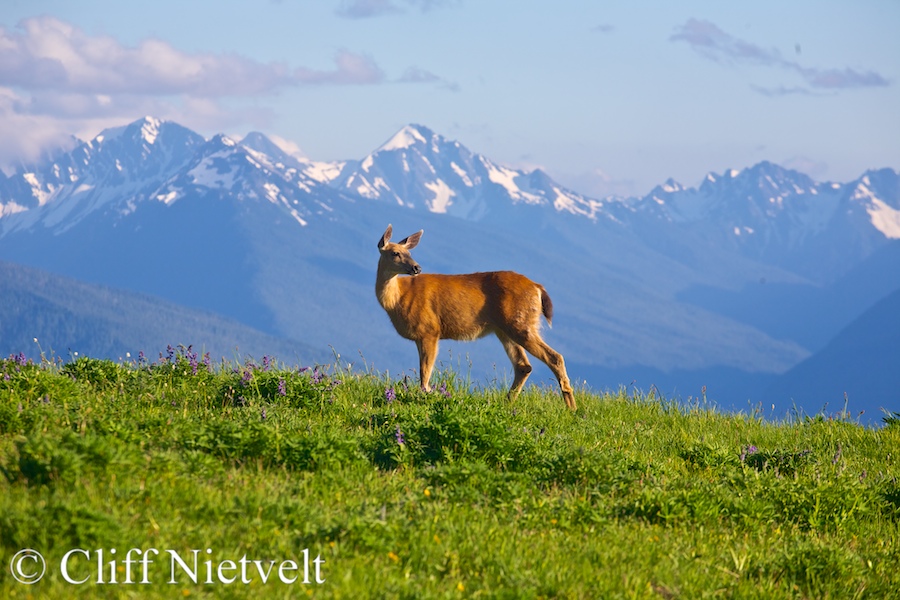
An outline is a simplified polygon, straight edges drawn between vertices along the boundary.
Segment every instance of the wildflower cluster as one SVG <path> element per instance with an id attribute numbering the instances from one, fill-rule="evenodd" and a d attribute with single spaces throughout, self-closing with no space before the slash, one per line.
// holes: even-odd
<path id="1" fill-rule="evenodd" d="M 266 354 L 260 364 L 249 359 L 242 365 L 234 366 L 230 369 L 231 375 L 222 394 L 225 400 L 229 400 L 240 406 L 260 401 L 270 402 L 277 401 L 303 405 L 318 401 L 332 402 L 331 392 L 343 382 L 338 376 L 331 377 L 324 368 L 319 366 L 288 369 L 278 367 L 274 359 Z M 264 408 L 261 414 L 265 421 L 267 414 Z"/>
<path id="2" fill-rule="evenodd" d="M 404 402 L 408 400 L 411 394 L 419 394 L 418 386 L 412 385 L 411 387 L 409 379 L 405 378 L 397 383 L 392 383 L 384 387 L 383 396 L 383 400 L 386 405 L 390 405 L 396 401 L 400 401 Z M 442 382 L 432 391 L 444 398 L 448 399 L 452 398 L 452 394 L 446 382 Z"/>
<path id="3" fill-rule="evenodd" d="M 741 463 L 745 463 L 747 456 L 750 456 L 754 454 L 758 451 L 757 447 L 754 445 L 749 445 L 744 450 L 743 448 L 739 458 Z"/>
<path id="4" fill-rule="evenodd" d="M 25 354 L 20 352 L 19 354 L 10 354 L 8 358 L 4 360 L 0 359 L 0 372 L 2 372 L 2 379 L 5 381 L 10 381 L 12 375 L 15 374 L 20 373 L 24 367 L 35 365 L 32 361 L 25 356 Z"/>
<path id="5" fill-rule="evenodd" d="M 135 366 L 156 369 L 168 367 L 183 372 L 188 371 L 192 375 L 199 375 L 201 363 L 206 373 L 212 373 L 212 367 L 209 351 L 204 354 L 201 362 L 199 353 L 193 350 L 193 345 L 179 345 L 175 347 L 168 344 L 165 355 L 160 351 L 158 363 L 148 364 L 148 360 L 143 350 L 139 351 L 137 361 L 131 361 Z"/>

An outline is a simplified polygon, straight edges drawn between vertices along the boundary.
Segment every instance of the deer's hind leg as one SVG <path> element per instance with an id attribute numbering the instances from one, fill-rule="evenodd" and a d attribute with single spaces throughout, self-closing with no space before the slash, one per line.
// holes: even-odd
<path id="1" fill-rule="evenodd" d="M 574 391 L 568 377 L 563 357 L 542 340 L 539 335 L 528 332 L 514 340 L 532 355 L 546 364 L 554 374 L 559 383 L 562 394 L 568 408 L 576 411 L 576 404 L 574 398 Z"/>
<path id="2" fill-rule="evenodd" d="M 514 371 L 514 380 L 508 394 L 508 400 L 514 400 L 518 395 L 532 371 L 532 367 L 528 359 L 525 349 L 506 335 L 498 332 L 497 335 L 511 361 Z"/>

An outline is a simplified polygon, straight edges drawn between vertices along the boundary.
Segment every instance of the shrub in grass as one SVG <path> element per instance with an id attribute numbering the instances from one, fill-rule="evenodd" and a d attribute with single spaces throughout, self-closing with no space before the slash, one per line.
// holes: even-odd
<path id="1" fill-rule="evenodd" d="M 119 389 L 125 382 L 131 378 L 133 372 L 125 366 L 109 360 L 96 359 L 82 356 L 71 362 L 64 365 L 60 371 L 62 375 L 71 377 L 74 381 L 84 383 L 91 386 L 96 390 L 100 392 Z"/>

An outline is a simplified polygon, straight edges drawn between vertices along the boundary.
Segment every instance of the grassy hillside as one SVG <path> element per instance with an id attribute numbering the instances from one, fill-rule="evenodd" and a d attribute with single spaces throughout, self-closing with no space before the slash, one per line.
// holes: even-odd
<path id="1" fill-rule="evenodd" d="M 426 396 L 399 380 L 329 368 L 302 369 L 273 363 L 205 365 L 202 358 L 183 348 L 156 363 L 121 364 L 84 358 L 75 362 L 34 364 L 14 356 L 0 363 L 0 595 L 12 598 L 226 597 L 401 598 L 701 598 L 884 598 L 900 589 L 900 465 L 900 426 L 867 429 L 851 422 L 814 418 L 779 424 L 674 405 L 647 395 L 577 393 L 579 412 L 570 414 L 556 391 L 531 388 L 511 405 L 499 389 L 472 389 L 451 372 L 441 374 L 437 391 Z M 14 580 L 37 572 L 37 561 L 15 555 L 26 547 L 42 553 L 47 567 L 43 579 L 30 586 Z"/>

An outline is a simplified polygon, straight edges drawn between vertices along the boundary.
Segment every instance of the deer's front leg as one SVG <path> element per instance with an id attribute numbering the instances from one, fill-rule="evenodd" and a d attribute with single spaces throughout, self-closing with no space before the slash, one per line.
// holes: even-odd
<path id="1" fill-rule="evenodd" d="M 433 338 L 427 338 L 420 340 L 416 340 L 419 357 L 420 367 L 420 384 L 423 391 L 431 392 L 430 380 L 437 354 L 439 338 L 435 337 Z"/>

